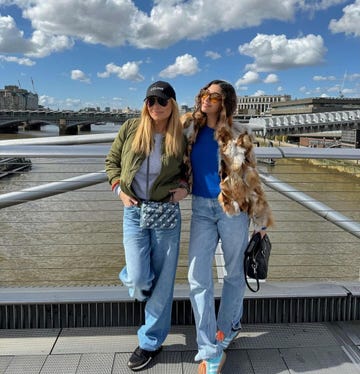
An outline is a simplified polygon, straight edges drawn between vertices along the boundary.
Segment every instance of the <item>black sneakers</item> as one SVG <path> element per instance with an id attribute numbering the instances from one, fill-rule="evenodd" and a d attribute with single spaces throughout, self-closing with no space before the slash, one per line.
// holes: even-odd
<path id="1" fill-rule="evenodd" d="M 134 371 L 140 370 L 146 367 L 155 356 L 161 351 L 162 347 L 162 346 L 158 349 L 155 351 L 148 351 L 143 349 L 138 346 L 132 354 L 127 364 L 130 369 Z"/>

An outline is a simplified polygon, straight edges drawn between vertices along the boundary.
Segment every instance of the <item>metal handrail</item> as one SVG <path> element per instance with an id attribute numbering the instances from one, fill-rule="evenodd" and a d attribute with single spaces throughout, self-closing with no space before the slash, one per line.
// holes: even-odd
<path id="1" fill-rule="evenodd" d="M 59 136 L 40 138 L 14 139 L 0 141 L 0 157 L 3 156 L 54 157 L 58 155 L 62 157 L 101 157 L 106 155 L 109 149 L 109 144 L 113 141 L 117 134 L 115 131 L 114 133 L 64 136 Z M 255 147 L 255 153 L 258 158 L 271 158 L 275 159 L 288 158 L 303 158 L 326 159 L 360 160 L 360 149 L 346 148 L 319 148 L 297 147 L 293 145 L 284 146 L 280 146 L 268 147 Z M 92 144 L 106 143 L 108 145 L 94 145 Z M 64 150 L 63 145 L 67 145 L 65 154 Z"/>
<path id="2" fill-rule="evenodd" d="M 18 140 L 8 141 L 0 142 L 0 157 L 8 156 L 47 157 L 58 158 L 105 157 L 110 145 L 85 146 L 87 145 L 72 145 L 74 144 L 97 143 L 112 140 L 116 134 L 91 135 L 66 137 L 65 139 L 57 137 L 52 138 L 30 139 L 24 144 L 20 145 Z M 28 201 L 35 200 L 101 183 L 107 180 L 104 170 L 99 172 L 87 174 L 35 187 L 0 195 L 0 209 Z M 263 182 L 268 186 L 306 207 L 317 214 L 355 236 L 360 238 L 360 224 L 352 220 L 324 204 L 317 201 L 287 184 L 282 182 L 274 177 L 260 173 Z M 360 149 L 331 149 L 280 147 L 256 147 L 255 151 L 257 158 L 304 158 L 360 160 Z M 41 148 L 34 144 L 42 144 Z M 44 145 L 49 143 L 54 145 Z"/>
<path id="3" fill-rule="evenodd" d="M 12 192 L 0 195 L 0 209 L 11 206 L 52 196 L 94 185 L 105 182 L 107 179 L 105 171 L 100 171 L 96 173 L 91 173 L 63 180 L 58 182 L 55 182 L 21 190 L 22 191 Z"/>
<path id="4" fill-rule="evenodd" d="M 360 224 L 354 221 L 324 204 L 318 201 L 306 194 L 272 176 L 260 173 L 261 180 L 268 186 L 300 204 L 318 215 L 331 222 L 353 235 L 360 238 Z"/>

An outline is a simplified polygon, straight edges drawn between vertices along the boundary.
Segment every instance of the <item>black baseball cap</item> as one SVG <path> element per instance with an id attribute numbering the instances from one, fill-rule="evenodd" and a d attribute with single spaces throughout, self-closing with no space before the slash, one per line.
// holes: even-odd
<path id="1" fill-rule="evenodd" d="M 147 90 L 146 95 L 146 99 L 149 97 L 154 96 L 162 98 L 167 100 L 170 98 L 174 98 L 172 99 L 176 100 L 176 96 L 175 92 L 173 88 L 168 82 L 162 81 L 157 81 L 150 85 Z"/>

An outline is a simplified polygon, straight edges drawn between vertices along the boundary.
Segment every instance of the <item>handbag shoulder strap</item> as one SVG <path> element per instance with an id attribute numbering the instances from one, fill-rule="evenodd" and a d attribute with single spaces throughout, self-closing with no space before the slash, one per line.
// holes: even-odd
<path id="1" fill-rule="evenodd" d="M 246 284 L 250 291 L 254 292 L 254 293 L 259 291 L 260 287 L 260 283 L 258 277 L 255 278 L 256 282 L 256 289 L 252 288 L 252 287 L 249 282 L 247 277 L 246 272 L 244 272 L 245 280 Z M 247 262 L 248 260 L 246 256 L 244 258 L 244 269 L 248 268 L 247 267 Z"/>

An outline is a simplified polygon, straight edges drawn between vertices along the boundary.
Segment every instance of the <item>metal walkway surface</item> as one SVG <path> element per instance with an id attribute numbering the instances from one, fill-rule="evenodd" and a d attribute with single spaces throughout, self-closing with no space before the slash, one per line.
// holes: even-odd
<path id="1" fill-rule="evenodd" d="M 360 320 L 349 322 L 315 323 L 275 324 L 245 324 L 237 339 L 232 343 L 227 351 L 227 359 L 222 371 L 223 374 L 283 374 L 288 373 L 351 374 L 360 373 Z M 126 366 L 127 360 L 137 344 L 136 327 L 100 327 L 95 328 L 32 329 L 10 330 L 0 330 L 0 373 L 9 374 L 55 374 L 59 373 L 66 374 L 99 374 L 132 373 Z M 164 344 L 164 349 L 149 367 L 141 372 L 159 374 L 186 374 L 197 373 L 197 363 L 193 361 L 196 352 L 195 327 L 191 326 L 174 326 Z"/>

